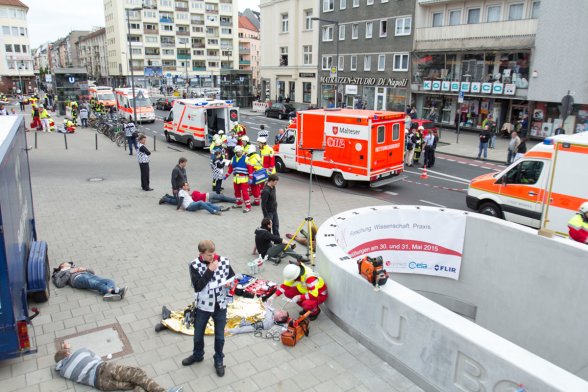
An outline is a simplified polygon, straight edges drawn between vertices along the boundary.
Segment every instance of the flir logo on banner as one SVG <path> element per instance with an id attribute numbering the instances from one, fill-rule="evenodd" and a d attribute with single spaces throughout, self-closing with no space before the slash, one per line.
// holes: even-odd
<path id="1" fill-rule="evenodd" d="M 429 275 L 450 278 L 458 281 L 462 257 L 466 220 L 465 215 L 458 211 L 447 210 L 442 213 L 431 213 L 426 209 L 422 208 L 418 210 L 396 210 L 388 214 L 386 210 L 367 212 L 345 218 L 351 221 L 346 224 L 356 228 L 345 232 L 337 240 L 339 246 L 348 253 L 350 257 L 355 258 L 366 255 L 372 257 L 383 256 L 386 271 L 393 273 L 403 273 Z"/>

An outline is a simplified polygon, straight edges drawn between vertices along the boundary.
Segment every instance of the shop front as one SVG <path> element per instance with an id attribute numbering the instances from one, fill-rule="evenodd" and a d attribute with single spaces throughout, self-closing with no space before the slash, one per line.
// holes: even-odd
<path id="1" fill-rule="evenodd" d="M 531 119 L 530 137 L 543 138 L 562 133 L 570 134 L 588 131 L 588 105 L 574 105 L 570 114 L 566 117 L 564 122 L 560 112 L 561 104 L 549 102 L 536 102 L 533 107 Z"/>

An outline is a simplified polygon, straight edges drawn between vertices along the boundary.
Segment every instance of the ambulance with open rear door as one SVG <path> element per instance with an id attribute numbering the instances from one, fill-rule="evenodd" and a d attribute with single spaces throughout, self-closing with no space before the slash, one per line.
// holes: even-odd
<path id="1" fill-rule="evenodd" d="M 404 154 L 404 113 L 399 112 L 347 109 L 322 109 L 298 112 L 295 122 L 290 125 L 281 139 L 274 147 L 277 171 L 295 170 L 310 173 L 311 154 L 314 174 L 331 178 L 337 187 L 346 187 L 349 181 L 368 182 L 371 187 L 378 187 L 398 180 L 404 168 L 403 158 Z"/>
<path id="2" fill-rule="evenodd" d="M 473 179 L 469 185 L 466 202 L 469 208 L 479 212 L 531 227 L 552 230 L 557 234 L 563 236 L 568 236 L 567 222 L 578 210 L 581 204 L 588 200 L 588 132 L 571 135 L 560 135 L 547 138 L 541 143 L 535 146 L 522 157 L 500 172 L 483 175 Z"/>

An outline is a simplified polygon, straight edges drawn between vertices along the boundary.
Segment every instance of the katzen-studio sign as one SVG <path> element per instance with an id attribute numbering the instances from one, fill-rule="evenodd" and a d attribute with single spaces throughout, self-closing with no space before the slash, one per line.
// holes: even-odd
<path id="1" fill-rule="evenodd" d="M 497 82 L 491 83 L 469 82 L 447 81 L 434 81 L 426 80 L 423 81 L 422 90 L 427 91 L 442 91 L 459 92 L 481 94 L 508 95 L 515 95 L 516 89 L 516 84 L 505 84 Z"/>
<path id="2" fill-rule="evenodd" d="M 404 87 L 406 87 L 408 83 L 408 79 L 404 79 L 398 80 L 394 78 L 375 78 L 353 77 L 337 77 L 339 78 L 331 77 L 321 76 L 320 81 L 321 83 L 330 84 L 338 83 L 339 84 L 351 84 L 355 85 L 376 86 Z"/>

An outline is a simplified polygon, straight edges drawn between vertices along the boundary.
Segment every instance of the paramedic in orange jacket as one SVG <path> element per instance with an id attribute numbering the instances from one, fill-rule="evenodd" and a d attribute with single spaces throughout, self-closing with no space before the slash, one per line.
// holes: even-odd
<path id="1" fill-rule="evenodd" d="M 290 264 L 285 267 L 283 271 L 284 282 L 279 287 L 274 295 L 277 297 L 283 294 L 293 302 L 296 302 L 299 306 L 303 308 L 302 314 L 307 311 L 311 311 L 310 319 L 315 320 L 320 313 L 319 305 L 323 303 L 328 298 L 326 282 L 315 272 L 301 263 L 300 265 L 296 264 Z"/>
<path id="2" fill-rule="evenodd" d="M 275 164 L 274 150 L 267 144 L 267 137 L 260 137 L 256 140 L 259 144 L 259 149 L 260 153 L 263 163 L 263 167 L 267 169 L 268 175 L 276 173 Z"/>
<path id="3" fill-rule="evenodd" d="M 245 208 L 242 213 L 247 213 L 251 211 L 251 206 L 248 189 L 249 185 L 249 168 L 246 162 L 246 157 L 241 146 L 236 146 L 234 150 L 235 154 L 231 160 L 227 173 L 224 178 L 226 180 L 230 174 L 233 174 L 234 191 L 236 200 L 236 204 L 235 208 L 241 208 L 244 202 L 245 204 Z"/>

